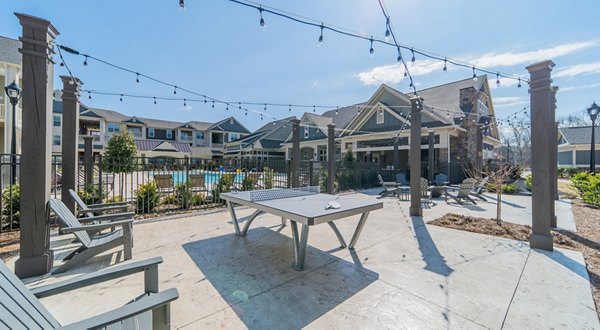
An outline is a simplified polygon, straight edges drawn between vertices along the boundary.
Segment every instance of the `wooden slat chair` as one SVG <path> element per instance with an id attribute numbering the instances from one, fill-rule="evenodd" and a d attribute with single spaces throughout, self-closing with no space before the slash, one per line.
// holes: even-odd
<path id="1" fill-rule="evenodd" d="M 48 212 L 53 211 L 64 227 L 60 230 L 64 233 L 73 233 L 82 245 L 64 258 L 65 263 L 53 272 L 56 273 L 61 273 L 85 261 L 98 254 L 114 248 L 123 245 L 124 249 L 124 259 L 128 260 L 132 258 L 132 249 L 133 245 L 132 232 L 133 219 L 103 222 L 100 220 L 112 220 L 112 215 L 97 216 L 77 219 L 68 209 L 64 203 L 57 199 L 50 199 L 48 203 Z M 106 234 L 89 235 L 89 231 L 100 231 L 111 227 L 122 228 Z M 82 225 L 80 220 L 85 220 L 91 222 L 101 222 L 96 224 L 86 225 Z"/>
<path id="2" fill-rule="evenodd" d="M 425 178 L 420 177 L 420 182 L 421 194 L 422 198 L 426 198 L 426 202 L 429 204 L 433 203 L 432 198 L 431 190 L 432 187 L 429 186 L 429 181 Z"/>
<path id="3" fill-rule="evenodd" d="M 100 328 L 121 329 L 170 329 L 170 303 L 178 298 L 178 291 L 174 288 L 159 292 L 158 283 L 158 264 L 162 262 L 162 258 L 156 257 L 150 259 L 104 269 L 94 273 L 83 275 L 61 282 L 29 290 L 4 263 L 0 262 L 0 327 L 14 329 L 96 329 Z M 126 305 L 115 309 L 65 326 L 61 325 L 41 303 L 39 299 L 119 278 L 140 272 L 144 273 L 145 284 L 144 293 L 141 297 L 136 298 Z"/>
<path id="4" fill-rule="evenodd" d="M 380 174 L 377 175 L 379 182 L 384 190 L 379 193 L 382 197 L 392 194 L 390 195 L 395 196 L 397 191 L 397 186 L 396 184 L 392 184 L 388 182 L 385 182 Z"/>
<path id="5" fill-rule="evenodd" d="M 457 188 L 453 187 L 445 187 L 444 193 L 446 204 L 448 201 L 448 197 L 452 198 L 458 203 L 462 205 L 464 200 L 467 200 L 475 204 L 477 203 L 474 200 L 470 198 L 469 194 L 470 194 L 477 181 L 473 178 L 468 178 L 463 180 L 463 182 Z M 450 190 L 454 190 L 458 192 L 455 194 L 450 193 Z"/>
<path id="6" fill-rule="evenodd" d="M 153 177 L 156 184 L 160 193 L 172 193 L 174 190 L 174 185 L 173 178 L 171 174 L 154 174 Z"/>
<path id="7" fill-rule="evenodd" d="M 192 192 L 200 192 L 207 191 L 207 190 L 205 186 L 205 176 L 202 172 L 198 174 L 189 174 L 188 179 L 191 185 L 191 188 Z"/>
<path id="8" fill-rule="evenodd" d="M 397 174 L 396 175 L 396 182 L 403 186 L 408 186 L 409 184 L 404 173 L 399 173 Z"/>
<path id="9" fill-rule="evenodd" d="M 83 214 L 88 217 L 93 217 L 95 213 L 116 212 L 127 212 L 128 208 L 128 202 L 121 202 L 98 204 L 86 204 L 74 190 L 69 189 L 69 193 L 74 200 L 77 205 L 77 209 L 78 215 Z M 125 215 L 133 216 L 134 212 L 129 212 Z"/>
<path id="10" fill-rule="evenodd" d="M 489 177 L 485 177 L 474 186 L 473 189 L 470 194 L 475 197 L 479 198 L 483 201 L 487 201 L 485 197 L 482 195 L 483 191 L 486 187 L 487 182 L 489 181 Z"/>
<path id="11" fill-rule="evenodd" d="M 447 175 L 443 173 L 440 173 L 435 176 L 435 185 L 438 186 L 442 186 L 447 185 L 449 184 L 448 177 Z"/>

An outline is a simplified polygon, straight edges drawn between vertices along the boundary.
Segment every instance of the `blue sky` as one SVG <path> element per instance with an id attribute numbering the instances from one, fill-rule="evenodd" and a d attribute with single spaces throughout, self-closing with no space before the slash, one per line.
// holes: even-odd
<path id="1" fill-rule="evenodd" d="M 367 100 L 382 82 L 404 92 L 410 91 L 396 63 L 396 52 L 394 48 L 376 44 L 374 56 L 370 56 L 368 42 L 342 36 L 325 31 L 323 45 L 318 45 L 319 29 L 294 23 L 265 13 L 266 28 L 260 29 L 258 11 L 223 0 L 186 0 L 186 11 L 179 11 L 178 0 L 160 1 L 66 1 L 31 0 L 4 2 L 0 14 L 0 35 L 16 38 L 20 35 L 20 27 L 13 12 L 21 12 L 49 19 L 60 32 L 59 43 L 120 65 L 222 100 L 345 106 Z M 526 65 L 549 57 L 555 61 L 554 83 L 560 87 L 557 114 L 580 113 L 594 100 L 600 101 L 600 30 L 597 16 L 600 6 L 598 0 L 582 1 L 387 1 L 386 5 L 398 40 L 403 44 L 527 78 Z M 265 0 L 259 3 L 366 35 L 384 38 L 385 20 L 376 0 L 283 1 Z M 93 107 L 112 109 L 131 115 L 183 121 L 191 120 L 214 121 L 234 114 L 251 130 L 265 123 L 257 114 L 245 114 L 233 108 L 226 112 L 223 106 L 189 102 L 186 108 L 179 102 L 126 99 L 121 103 L 118 96 L 94 96 L 91 101 L 83 94 L 83 102 Z M 84 88 L 112 92 L 173 97 L 173 89 L 144 80 L 137 85 L 134 75 L 115 70 L 92 60 L 84 68 L 82 57 L 64 55 L 72 72 L 84 82 Z M 450 67 L 447 73 L 442 72 L 443 63 L 417 57 L 416 63 L 408 65 L 418 89 L 429 87 L 471 77 L 471 69 Z M 500 87 L 495 87 L 495 76 L 489 76 L 497 117 L 512 113 L 528 104 L 527 86 L 518 89 L 515 82 L 502 80 Z M 266 113 L 279 118 L 291 115 L 287 107 L 268 107 Z M 61 88 L 57 74 L 66 74 L 63 68 L 56 66 L 55 88 Z M 291 114 L 299 116 L 308 109 L 293 108 Z M 263 112 L 263 106 L 252 106 L 255 110 Z M 177 96 L 185 97 L 181 90 Z"/>

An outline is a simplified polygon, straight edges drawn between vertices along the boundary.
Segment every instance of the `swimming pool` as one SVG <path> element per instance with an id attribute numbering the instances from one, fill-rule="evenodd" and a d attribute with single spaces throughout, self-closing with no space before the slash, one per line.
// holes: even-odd
<path id="1" fill-rule="evenodd" d="M 152 174 L 152 176 L 155 174 L 171 174 L 173 178 L 174 185 L 187 182 L 187 174 L 204 174 L 204 183 L 207 188 L 211 188 L 213 184 L 217 184 L 223 174 L 235 174 L 233 183 L 237 184 L 241 184 L 247 174 L 246 172 L 234 173 L 236 172 L 223 172 L 201 171 L 191 171 L 187 173 L 184 171 L 169 171 L 167 172 L 157 172 Z M 287 176 L 285 173 L 274 173 L 274 186 L 278 187 L 286 182 Z"/>

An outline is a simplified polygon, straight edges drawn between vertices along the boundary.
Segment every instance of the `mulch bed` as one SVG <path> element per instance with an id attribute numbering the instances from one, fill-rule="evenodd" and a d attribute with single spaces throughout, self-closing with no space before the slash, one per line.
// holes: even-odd
<path id="1" fill-rule="evenodd" d="M 5 262 L 9 259 L 18 254 L 19 250 L 20 231 L 16 231 L 12 232 L 6 232 L 0 233 L 0 260 L 5 261 Z"/>

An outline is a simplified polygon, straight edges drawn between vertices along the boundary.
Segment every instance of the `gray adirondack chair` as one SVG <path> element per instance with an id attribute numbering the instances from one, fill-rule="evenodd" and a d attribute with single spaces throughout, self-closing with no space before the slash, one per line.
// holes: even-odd
<path id="1" fill-rule="evenodd" d="M 380 174 L 378 174 L 378 179 L 380 183 L 384 190 L 379 193 L 382 197 L 384 197 L 391 194 L 392 195 L 396 195 L 397 187 L 398 186 L 394 183 L 385 182 Z"/>
<path id="2" fill-rule="evenodd" d="M 447 175 L 443 173 L 440 173 L 435 176 L 435 185 L 438 186 L 443 186 L 448 184 L 448 177 Z"/>
<path id="3" fill-rule="evenodd" d="M 93 217 L 95 213 L 116 212 L 126 212 L 128 209 L 128 203 L 126 202 L 107 203 L 101 204 L 86 204 L 74 190 L 69 189 L 69 193 L 74 200 L 77 205 L 78 209 L 78 214 L 83 214 L 88 217 Z M 126 214 L 130 217 L 135 213 L 131 212 Z"/>
<path id="4" fill-rule="evenodd" d="M 489 179 L 489 177 L 485 177 L 474 186 L 473 189 L 470 194 L 475 197 L 476 197 L 482 200 L 483 201 L 487 201 L 485 197 L 482 194 Z"/>
<path id="5" fill-rule="evenodd" d="M 425 178 L 421 178 L 420 182 L 421 194 L 422 198 L 426 198 L 426 203 L 430 204 L 433 203 L 432 199 L 431 188 L 433 188 L 429 186 L 429 181 Z"/>
<path id="6" fill-rule="evenodd" d="M 48 203 L 48 213 L 52 210 L 56 215 L 63 226 L 62 232 L 67 233 L 73 233 L 82 245 L 62 259 L 66 262 L 52 273 L 61 273 L 77 265 L 98 254 L 116 247 L 123 245 L 124 249 L 124 259 L 128 260 L 132 258 L 132 249 L 133 245 L 132 236 L 132 231 L 133 219 L 110 221 L 86 225 L 82 225 L 80 221 L 85 220 L 92 222 L 96 222 L 102 219 L 111 219 L 111 215 L 82 218 L 78 219 L 71 213 L 63 202 L 57 199 L 51 199 Z M 104 234 L 90 234 L 89 231 L 100 231 L 105 228 L 120 227 L 120 229 Z"/>
<path id="7" fill-rule="evenodd" d="M 406 175 L 403 173 L 400 173 L 396 174 L 396 182 L 403 186 L 408 186 L 409 184 L 409 183 L 406 178 Z"/>
<path id="8" fill-rule="evenodd" d="M 463 204 L 462 200 L 467 200 L 475 204 L 477 203 L 469 196 L 471 192 L 477 181 L 473 178 L 468 178 L 463 180 L 463 181 L 457 188 L 453 187 L 446 187 L 444 192 L 446 204 L 448 201 L 448 197 L 453 198 L 458 204 Z M 456 191 L 456 194 L 450 192 L 451 190 Z"/>
<path id="9" fill-rule="evenodd" d="M 158 264 L 162 262 L 161 256 L 149 259 L 108 268 L 51 285 L 40 287 L 30 290 L 15 276 L 5 264 L 0 261 L 0 312 L 1 318 L 0 327 L 12 329 L 87 329 L 109 328 L 114 329 L 170 329 L 170 302 L 178 299 L 178 291 L 174 288 L 159 292 L 158 283 Z M 140 272 L 144 272 L 145 286 L 143 295 L 124 306 L 68 325 L 62 326 L 42 304 L 38 299 L 62 293 Z"/>
<path id="10" fill-rule="evenodd" d="M 173 178 L 171 174 L 154 174 L 153 177 L 156 184 L 160 193 L 172 193 L 174 190 L 174 183 Z"/>

